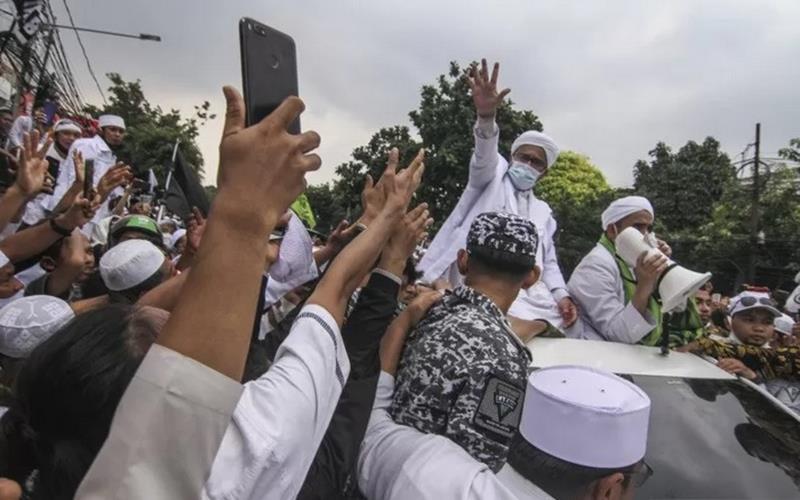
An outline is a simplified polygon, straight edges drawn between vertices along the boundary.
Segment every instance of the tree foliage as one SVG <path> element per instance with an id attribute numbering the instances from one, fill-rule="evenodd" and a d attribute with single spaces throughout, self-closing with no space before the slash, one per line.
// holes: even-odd
<path id="1" fill-rule="evenodd" d="M 764 232 L 754 245 L 750 238 L 751 221 L 750 216 L 752 183 L 735 180 L 726 183 L 722 197 L 714 206 L 709 218 L 696 232 L 680 234 L 674 241 L 673 247 L 679 250 L 681 263 L 698 270 L 711 271 L 714 275 L 713 281 L 720 289 L 732 292 L 745 282 L 750 250 L 756 250 L 756 284 L 779 288 L 797 272 L 800 259 L 800 206 L 797 201 L 800 178 L 796 170 L 779 164 L 772 167 L 762 177 L 759 210 L 761 214 L 759 230 Z"/>
<path id="2" fill-rule="evenodd" d="M 558 224 L 556 239 L 559 259 L 563 273 L 567 278 L 584 255 L 597 243 L 600 233 L 600 215 L 609 202 L 615 198 L 616 192 L 611 188 L 600 170 L 590 162 L 588 157 L 572 151 L 562 151 L 556 162 L 536 185 L 535 192 L 539 198 L 549 203 L 554 212 L 554 216 Z"/>
<path id="3" fill-rule="evenodd" d="M 792 138 L 790 142 L 789 146 L 780 150 L 779 151 L 779 157 L 796 162 L 800 162 L 800 138 Z"/>
<path id="4" fill-rule="evenodd" d="M 188 118 L 183 118 L 177 109 L 167 111 L 150 103 L 144 94 L 140 80 L 126 81 L 118 73 L 108 73 L 108 77 L 111 82 L 109 89 L 109 104 L 103 107 L 87 106 L 85 111 L 96 117 L 107 113 L 119 115 L 125 120 L 127 130 L 125 140 L 118 157 L 129 162 L 136 171 L 142 173 L 152 168 L 162 186 L 166 176 L 165 167 L 170 164 L 175 143 L 179 140 L 181 150 L 188 162 L 194 165 L 202 179 L 203 171 L 203 159 L 196 141 L 201 126 L 208 120 L 214 119 L 215 115 L 210 113 L 210 103 L 206 101 L 196 106 L 194 115 Z"/>
<path id="5" fill-rule="evenodd" d="M 634 165 L 635 190 L 650 200 L 655 209 L 658 226 L 668 232 L 675 232 L 696 229 L 706 222 L 711 215 L 713 204 L 722 197 L 724 188 L 729 181 L 735 177 L 735 170 L 726 154 L 720 150 L 720 143 L 712 137 L 707 137 L 701 144 L 691 141 L 674 153 L 670 147 L 661 141 L 649 152 L 650 162 L 640 160 Z"/>

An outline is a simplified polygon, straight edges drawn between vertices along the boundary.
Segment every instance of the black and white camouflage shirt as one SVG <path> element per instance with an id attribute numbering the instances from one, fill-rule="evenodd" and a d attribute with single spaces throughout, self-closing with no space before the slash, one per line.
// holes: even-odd
<path id="1" fill-rule="evenodd" d="M 460 286 L 436 304 L 410 335 L 399 367 L 391 413 L 397 423 L 413 427 L 423 432 L 444 435 L 461 446 L 475 458 L 497 471 L 505 461 L 511 439 L 518 427 L 525 392 L 527 369 L 531 359 L 529 351 L 514 334 L 503 313 L 489 298 L 466 286 Z"/>

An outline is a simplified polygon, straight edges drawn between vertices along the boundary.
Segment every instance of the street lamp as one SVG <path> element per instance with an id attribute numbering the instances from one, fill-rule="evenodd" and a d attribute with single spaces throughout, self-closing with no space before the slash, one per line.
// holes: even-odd
<path id="1" fill-rule="evenodd" d="M 53 24 L 49 24 L 46 26 L 57 28 L 101 34 L 136 39 L 148 41 L 161 42 L 162 40 L 160 36 L 152 34 L 141 33 L 137 35 L 133 34 L 122 33 L 103 30 L 62 25 Z"/>

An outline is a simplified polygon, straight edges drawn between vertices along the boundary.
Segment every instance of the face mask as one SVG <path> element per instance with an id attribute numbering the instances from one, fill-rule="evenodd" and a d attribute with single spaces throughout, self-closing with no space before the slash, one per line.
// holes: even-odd
<path id="1" fill-rule="evenodd" d="M 509 178 L 516 189 L 520 191 L 526 191 L 532 189 L 536 182 L 541 175 L 538 171 L 523 163 L 517 161 L 513 161 L 508 171 Z"/>

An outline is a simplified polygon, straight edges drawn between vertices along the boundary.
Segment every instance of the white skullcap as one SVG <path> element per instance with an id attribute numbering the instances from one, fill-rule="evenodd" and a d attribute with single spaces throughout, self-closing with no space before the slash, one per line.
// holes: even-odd
<path id="1" fill-rule="evenodd" d="M 111 126 L 117 127 L 122 129 L 126 129 L 124 121 L 120 116 L 107 114 L 99 117 L 98 121 L 100 128 Z"/>
<path id="2" fill-rule="evenodd" d="M 529 377 L 519 430 L 522 436 L 533 446 L 552 456 L 573 464 L 597 468 L 623 468 L 639 462 L 645 456 L 650 412 L 650 399 L 639 387 L 613 374 L 582 366 L 555 366 L 534 371 Z"/>
<path id="3" fill-rule="evenodd" d="M 155 274 L 164 263 L 165 256 L 155 245 L 145 240 L 136 239 L 122 242 L 112 248 L 105 253 L 100 260 L 99 268 L 102 279 L 108 289 L 112 291 L 121 291 L 130 289 L 140 284 Z"/>
<path id="4" fill-rule="evenodd" d="M 81 134 L 82 132 L 81 127 L 71 120 L 67 119 L 61 119 L 55 123 L 54 130 L 55 133 L 65 131 L 72 131 Z"/>
<path id="5" fill-rule="evenodd" d="M 559 149 L 554 140 L 544 133 L 536 131 L 526 131 L 517 138 L 513 143 L 511 149 L 512 156 L 521 145 L 529 145 L 541 147 L 545 151 L 547 162 L 547 168 L 551 167 L 556 160 L 559 154 Z"/>
<path id="6" fill-rule="evenodd" d="M 181 238 L 185 236 L 187 232 L 186 229 L 178 229 L 170 236 L 169 245 L 169 249 L 173 249 Z"/>
<path id="7" fill-rule="evenodd" d="M 783 314 L 783 315 L 776 317 L 773 324 L 775 331 L 781 334 L 786 335 L 792 335 L 792 330 L 795 322 L 790 316 Z"/>
<path id="8" fill-rule="evenodd" d="M 48 272 L 39 264 L 37 264 L 30 267 L 19 272 L 14 277 L 19 281 L 25 286 L 29 285 L 30 283 L 39 278 Z"/>
<path id="9" fill-rule="evenodd" d="M 757 291 L 744 291 L 731 299 L 729 306 L 729 314 L 733 316 L 741 312 L 751 309 L 764 309 L 768 311 L 776 317 L 778 317 L 782 315 L 774 300 L 772 300 L 769 293 Z"/>
<path id="10" fill-rule="evenodd" d="M 643 210 L 649 212 L 654 218 L 654 210 L 650 202 L 646 198 L 639 196 L 628 196 L 614 201 L 604 210 L 601 216 L 602 225 L 602 229 L 606 230 L 609 224 L 613 224 L 632 214 Z"/>
<path id="11" fill-rule="evenodd" d="M 55 333 L 76 315 L 67 302 L 52 296 L 42 295 L 33 296 L 20 298 L 0 309 L 0 353 L 13 358 L 27 358 L 35 348 Z"/>
<path id="12" fill-rule="evenodd" d="M 0 252 L 0 267 L 4 267 L 6 264 L 10 263 L 10 259 L 8 258 L 6 254 L 1 251 Z"/>

